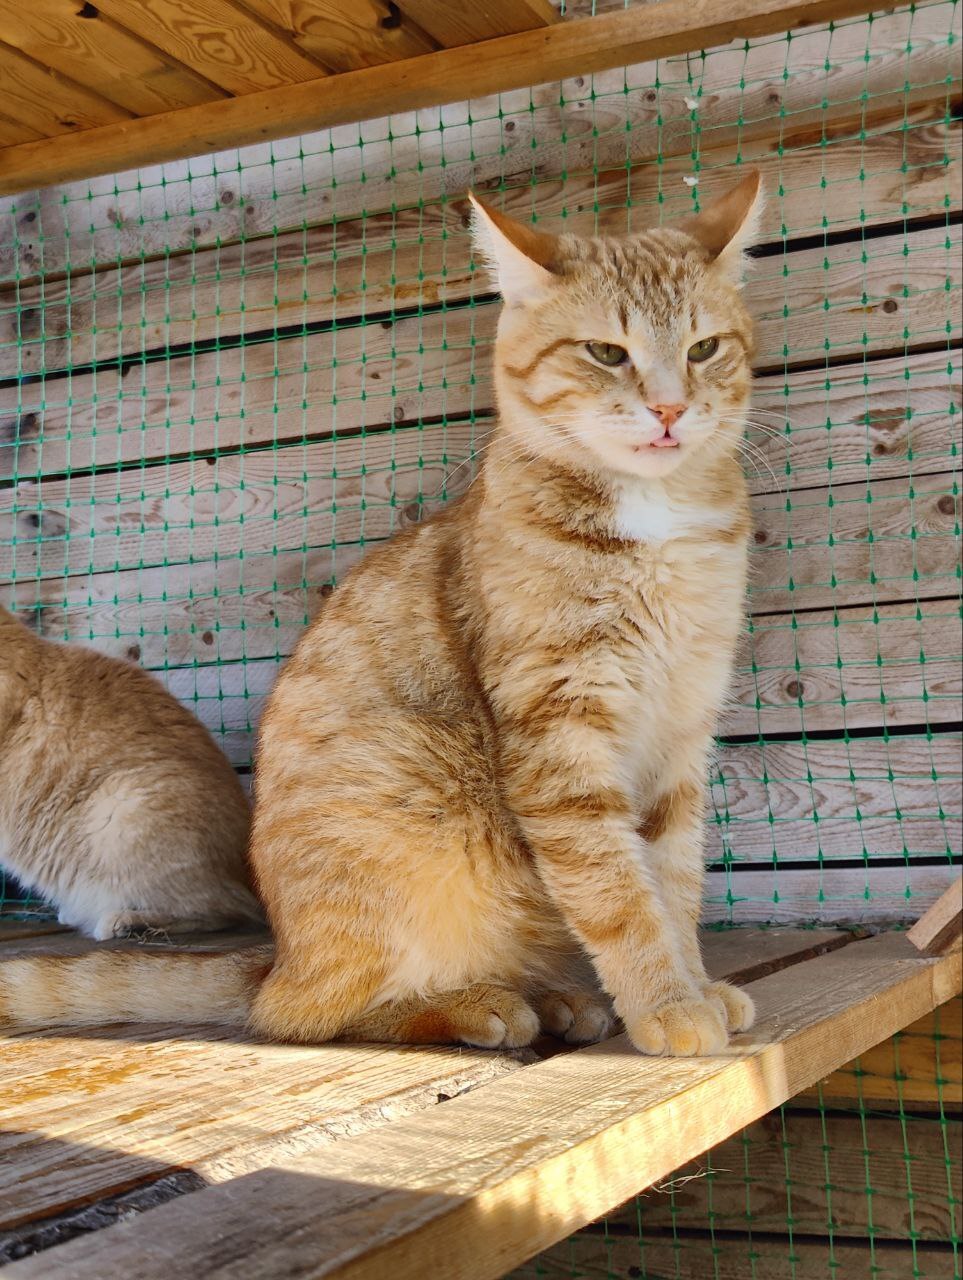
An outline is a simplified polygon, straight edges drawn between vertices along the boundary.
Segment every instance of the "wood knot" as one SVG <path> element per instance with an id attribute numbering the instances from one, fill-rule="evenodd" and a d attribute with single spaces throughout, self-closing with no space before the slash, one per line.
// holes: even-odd
<path id="1" fill-rule="evenodd" d="M 892 314 L 898 310 L 898 304 L 896 300 L 892 299 L 886 299 L 882 304 L 882 310 L 886 313 Z"/>
<path id="2" fill-rule="evenodd" d="M 786 694 L 791 698 L 801 698 L 804 692 L 804 686 L 797 680 L 794 679 L 787 682 L 785 689 Z"/>
<path id="3" fill-rule="evenodd" d="M 126 651 L 126 655 L 129 660 L 133 662 L 139 662 L 142 650 L 140 645 L 135 643 L 129 646 Z"/>
<path id="4" fill-rule="evenodd" d="M 944 495 L 936 502 L 937 509 L 941 514 L 948 515 L 953 515 L 956 509 L 956 505 L 952 496 L 948 495 Z"/>
<path id="5" fill-rule="evenodd" d="M 764 544 L 768 539 L 768 535 L 766 531 L 762 529 L 757 529 L 754 533 L 753 537 L 756 544 Z"/>
<path id="6" fill-rule="evenodd" d="M 207 630 L 202 633 L 201 639 L 204 644 L 209 646 L 213 644 L 214 640 L 213 633 L 209 630 Z"/>

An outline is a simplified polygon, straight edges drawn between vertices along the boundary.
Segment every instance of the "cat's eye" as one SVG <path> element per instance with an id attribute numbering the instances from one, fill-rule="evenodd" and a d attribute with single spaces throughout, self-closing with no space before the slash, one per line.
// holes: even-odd
<path id="1" fill-rule="evenodd" d="M 707 360 L 717 352 L 719 347 L 719 337 L 709 337 L 696 342 L 688 349 L 687 358 L 690 362 L 700 363 Z"/>
<path id="2" fill-rule="evenodd" d="M 623 364 L 628 359 L 628 353 L 624 348 L 616 344 L 604 342 L 588 342 L 585 347 L 595 360 L 606 366 L 613 367 Z"/>

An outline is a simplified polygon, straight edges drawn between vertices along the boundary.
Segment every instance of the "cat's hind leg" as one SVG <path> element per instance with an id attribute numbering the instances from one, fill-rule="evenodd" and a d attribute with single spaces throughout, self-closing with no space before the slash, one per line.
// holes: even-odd
<path id="1" fill-rule="evenodd" d="M 509 987 L 493 983 L 476 983 L 460 989 L 424 997 L 415 996 L 389 1001 L 369 1011 L 344 1030 L 339 1038 L 348 1040 L 432 1044 L 462 1043 L 481 1048 L 519 1048 L 529 1045 L 539 1033 L 539 1017 L 521 994 Z"/>

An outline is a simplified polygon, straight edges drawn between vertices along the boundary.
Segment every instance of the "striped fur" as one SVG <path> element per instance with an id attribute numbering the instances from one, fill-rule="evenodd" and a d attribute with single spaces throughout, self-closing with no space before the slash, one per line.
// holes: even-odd
<path id="1" fill-rule="evenodd" d="M 753 174 L 698 220 L 618 241 L 541 236 L 476 203 L 476 234 L 506 299 L 494 351 L 500 427 L 467 497 L 369 556 L 333 595 L 283 671 L 264 715 L 257 759 L 252 861 L 276 938 L 276 957 L 264 983 L 251 977 L 251 1025 L 266 1036 L 302 1041 L 350 1038 L 511 1045 L 527 1043 L 541 1026 L 577 1041 L 605 1035 L 613 1009 L 645 1053 L 715 1052 L 753 1017 L 747 996 L 705 977 L 696 936 L 702 879 L 701 833 L 708 753 L 743 619 L 749 515 L 738 451 L 750 388 L 751 325 L 739 292 L 740 257 L 758 206 Z M 647 406 L 685 403 L 672 447 L 657 447 L 663 426 Z M 602 367 L 586 349 L 589 342 L 619 344 L 630 357 L 619 367 Z M 700 365 L 686 360 L 692 343 L 719 335 L 717 355 Z M 162 983 L 154 1014 L 166 1017 Z"/>

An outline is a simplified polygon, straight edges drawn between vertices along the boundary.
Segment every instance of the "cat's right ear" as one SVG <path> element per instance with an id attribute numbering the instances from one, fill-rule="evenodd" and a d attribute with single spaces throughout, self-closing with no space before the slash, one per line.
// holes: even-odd
<path id="1" fill-rule="evenodd" d="M 544 296 L 556 280 L 554 265 L 557 255 L 557 242 L 555 238 L 516 221 L 485 204 L 469 191 L 469 199 L 473 208 L 472 228 L 475 245 L 480 255 L 484 259 L 501 294 L 508 304 L 524 303 Z"/>

